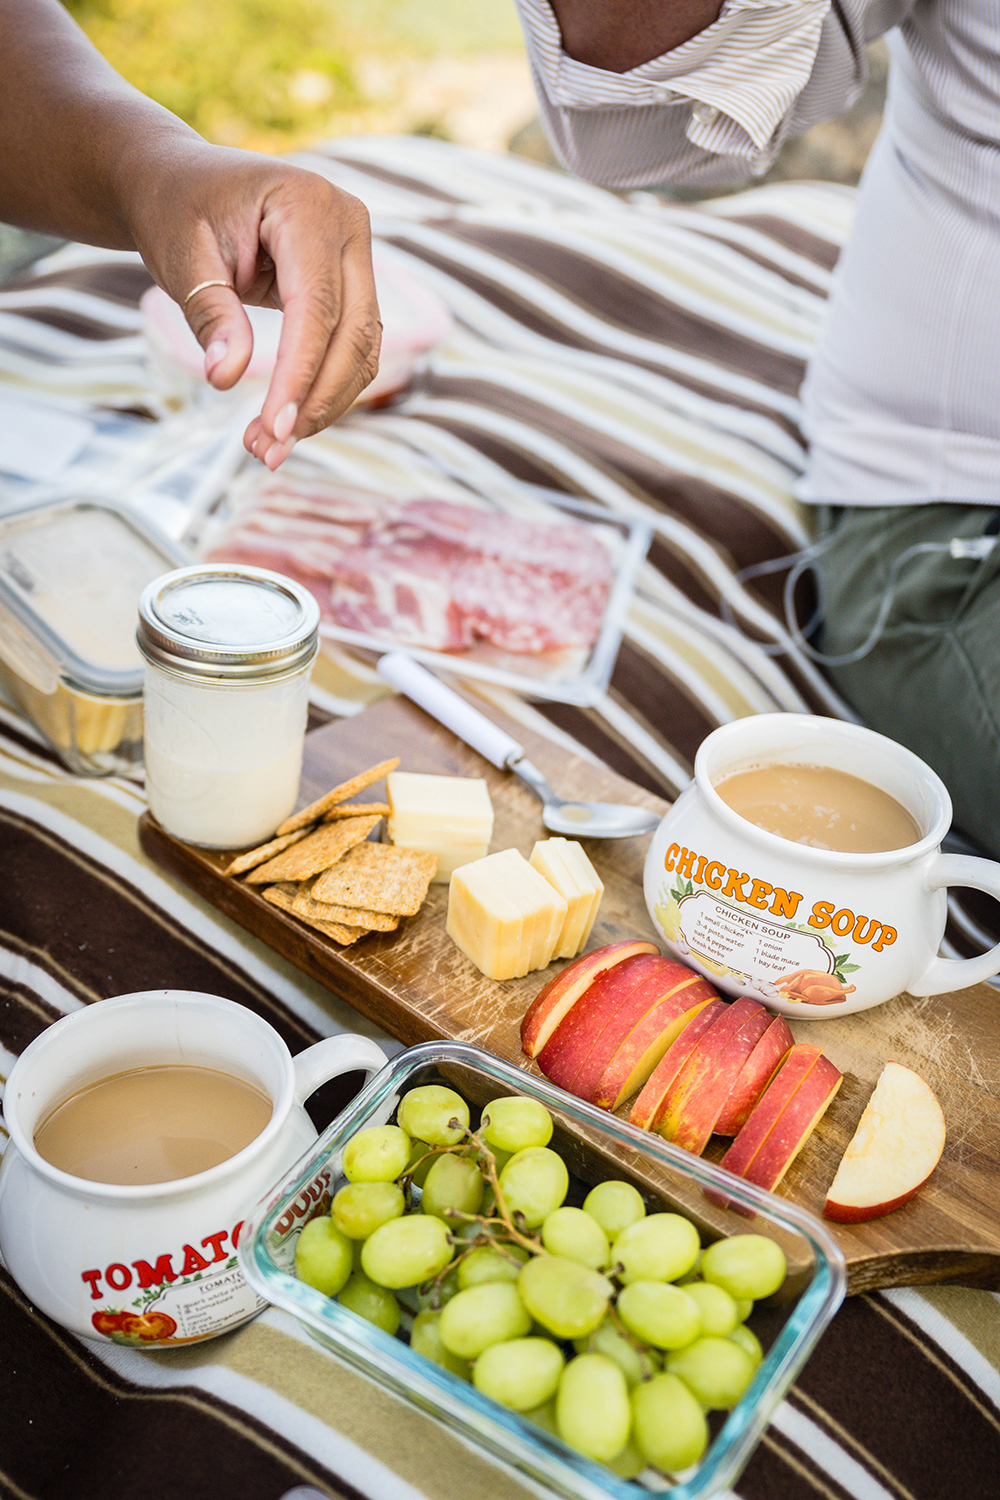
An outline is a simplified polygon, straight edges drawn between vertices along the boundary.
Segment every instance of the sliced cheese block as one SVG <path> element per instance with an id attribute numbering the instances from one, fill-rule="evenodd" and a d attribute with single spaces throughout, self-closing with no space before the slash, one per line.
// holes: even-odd
<path id="1" fill-rule="evenodd" d="M 604 891 L 604 886 L 594 866 L 580 844 L 572 840 L 567 840 L 564 856 L 579 882 L 585 886 L 589 885 L 592 892 L 592 905 L 585 921 L 579 944 L 581 950 L 588 941 L 595 921 Z"/>
<path id="2" fill-rule="evenodd" d="M 573 957 L 584 948 L 594 923 L 604 887 L 594 867 L 578 842 L 560 837 L 536 842 L 529 861 L 567 900 L 567 915 L 554 949 L 553 957 Z"/>
<path id="3" fill-rule="evenodd" d="M 482 779 L 393 771 L 386 778 L 387 794 L 390 810 L 389 821 L 405 838 L 426 837 L 440 838 L 444 842 L 464 842 L 488 845 L 492 835 L 494 813 L 486 782 Z"/>
<path id="4" fill-rule="evenodd" d="M 517 978 L 548 965 L 567 913 L 567 901 L 515 850 L 507 849 L 455 869 L 451 879 L 446 930 L 465 954 L 491 979 Z M 516 930 L 515 912 L 521 921 Z"/>
<path id="5" fill-rule="evenodd" d="M 583 889 L 564 858 L 558 845 L 566 840 L 553 839 L 535 843 L 529 862 L 567 900 L 567 915 L 555 946 L 553 957 L 572 957 L 579 951 L 580 938 L 592 904 L 592 895 Z"/>
<path id="6" fill-rule="evenodd" d="M 520 910 L 513 902 L 472 873 L 467 880 L 462 878 L 466 870 L 476 871 L 473 864 L 455 872 L 450 884 L 446 932 L 465 955 L 489 978 L 499 980 L 509 979 L 518 975 L 521 955 L 523 920 Z"/>
<path id="7" fill-rule="evenodd" d="M 525 927 L 522 935 L 524 972 L 530 972 L 547 966 L 552 958 L 555 945 L 565 920 L 567 905 L 565 898 L 539 874 L 516 849 L 506 849 L 480 863 L 490 866 L 490 877 L 497 881 L 499 888 L 520 904 L 525 917 Z"/>
<path id="8" fill-rule="evenodd" d="M 488 855 L 493 826 L 494 814 L 485 779 L 392 771 L 386 778 L 390 809 L 386 830 L 390 842 L 399 846 L 438 854 L 438 864 L 433 883 L 448 883 L 454 868 Z"/>

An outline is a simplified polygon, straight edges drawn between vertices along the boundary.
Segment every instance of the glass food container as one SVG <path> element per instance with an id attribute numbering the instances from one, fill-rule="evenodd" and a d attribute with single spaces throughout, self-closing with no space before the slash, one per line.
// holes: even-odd
<path id="1" fill-rule="evenodd" d="M 125 774 L 141 767 L 143 663 L 135 643 L 135 612 L 141 592 L 151 579 L 186 560 L 182 551 L 119 505 L 93 497 L 74 495 L 44 502 L 0 518 L 0 681 L 73 772 L 89 775 Z"/>
<path id="2" fill-rule="evenodd" d="M 290 579 L 263 569 L 226 564 L 201 564 L 174 571 L 149 583 L 139 602 L 138 646 L 146 660 L 144 753 L 150 811 L 168 833 L 194 844 L 223 848 L 244 848 L 267 839 L 294 808 L 298 792 L 308 707 L 309 675 L 318 650 L 319 606 L 310 592 Z"/>
<path id="3" fill-rule="evenodd" d="M 248 1212 L 237 1252 L 246 1278 L 264 1299 L 296 1316 L 331 1353 L 462 1435 L 501 1464 L 544 1485 L 567 1500 L 639 1500 L 653 1488 L 675 1500 L 702 1500 L 733 1485 L 777 1406 L 845 1296 L 845 1260 L 833 1237 L 815 1216 L 478 1049 L 458 1042 L 431 1042 L 401 1052 L 357 1096 L 279 1184 Z M 712 1440 L 699 1465 L 670 1481 L 655 1473 L 650 1485 L 621 1478 L 411 1349 L 401 1337 L 392 1337 L 294 1276 L 295 1243 L 305 1222 L 326 1208 L 343 1181 L 342 1158 L 346 1143 L 360 1128 L 393 1122 L 400 1098 L 412 1088 L 437 1082 L 458 1090 L 470 1103 L 475 1125 L 478 1108 L 500 1095 L 518 1093 L 542 1101 L 556 1120 L 552 1146 L 563 1155 L 580 1189 L 609 1176 L 630 1180 L 642 1191 L 650 1211 L 680 1211 L 697 1224 L 704 1245 L 725 1234 L 752 1232 L 766 1234 L 781 1244 L 790 1267 L 783 1288 L 769 1301 L 758 1303 L 749 1321 L 766 1353 L 745 1395 L 730 1412 L 712 1414 Z"/>

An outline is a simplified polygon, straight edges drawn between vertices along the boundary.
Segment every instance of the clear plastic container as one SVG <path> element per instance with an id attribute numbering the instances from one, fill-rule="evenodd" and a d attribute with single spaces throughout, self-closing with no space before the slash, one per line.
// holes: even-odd
<path id="1" fill-rule="evenodd" d="M 671 1483 L 659 1476 L 654 1487 L 676 1500 L 703 1500 L 731 1486 L 757 1444 L 774 1411 L 843 1299 L 846 1283 L 845 1259 L 832 1235 L 815 1216 L 558 1089 L 478 1049 L 459 1042 L 432 1042 L 403 1051 L 375 1076 L 291 1170 L 247 1215 L 237 1251 L 245 1277 L 263 1298 L 293 1314 L 334 1355 L 456 1431 L 516 1473 L 525 1474 L 569 1500 L 640 1500 L 650 1489 L 639 1481 L 624 1480 L 483 1394 L 294 1276 L 295 1243 L 305 1222 L 324 1208 L 343 1181 L 343 1147 L 360 1128 L 393 1121 L 401 1095 L 422 1084 L 442 1083 L 459 1091 L 475 1109 L 503 1094 L 520 1093 L 544 1102 L 556 1121 L 553 1143 L 583 1187 L 609 1176 L 633 1181 L 646 1198 L 650 1211 L 680 1211 L 697 1224 L 704 1245 L 723 1235 L 752 1231 L 767 1234 L 780 1243 L 790 1266 L 784 1286 L 769 1302 L 758 1304 L 750 1320 L 766 1354 L 742 1400 L 728 1413 L 713 1415 L 713 1439 L 700 1464 Z"/>
<path id="2" fill-rule="evenodd" d="M 142 765 L 143 662 L 135 643 L 135 617 L 139 597 L 150 580 L 186 560 L 181 550 L 122 507 L 95 497 L 73 495 L 23 509 L 0 519 L 0 680 L 72 771 L 88 775 L 125 774 Z"/>
<path id="3" fill-rule="evenodd" d="M 309 676 L 318 648 L 319 608 L 313 596 L 300 585 L 267 570 L 221 564 L 190 566 L 155 580 L 144 590 L 139 605 L 138 645 L 146 661 L 145 700 L 145 777 L 150 811 L 166 831 L 187 842 L 221 848 L 241 848 L 265 841 L 293 809 L 298 792 L 308 707 Z"/>
<path id="4" fill-rule="evenodd" d="M 416 476 L 401 483 L 398 476 L 384 493 L 363 487 L 314 466 L 310 460 L 295 455 L 274 475 L 248 468 L 228 489 L 225 501 L 197 538 L 196 549 L 205 558 L 270 561 L 308 582 L 323 584 L 329 598 L 334 579 L 335 560 L 355 542 L 382 532 L 408 502 L 440 499 L 467 506 L 470 514 L 506 515 L 515 531 L 521 520 L 549 525 L 571 522 L 585 528 L 606 551 L 614 574 L 593 643 L 519 653 L 481 639 L 461 650 L 433 649 L 416 641 L 406 609 L 392 623 L 393 609 L 388 610 L 384 629 L 356 629 L 336 622 L 327 606 L 319 633 L 332 656 L 345 647 L 364 659 L 400 648 L 433 669 L 488 683 L 536 698 L 584 705 L 598 702 L 605 692 L 617 658 L 628 612 L 653 533 L 644 519 L 617 517 L 597 503 L 505 477 L 494 493 L 456 495 L 451 477 L 443 495 Z M 305 516 L 305 539 L 298 525 Z M 441 589 L 449 587 L 441 573 Z"/>

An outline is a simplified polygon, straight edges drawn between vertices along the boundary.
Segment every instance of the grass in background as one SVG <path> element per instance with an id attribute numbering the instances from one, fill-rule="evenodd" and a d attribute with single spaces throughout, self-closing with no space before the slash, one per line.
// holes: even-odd
<path id="1" fill-rule="evenodd" d="M 508 66 L 522 66 L 523 49 L 513 0 L 490 0 L 475 7 L 466 0 L 67 0 L 67 7 L 99 49 L 127 79 L 214 141 L 269 151 L 286 151 L 328 136 L 367 130 L 418 129 L 447 137 L 453 134 L 445 117 L 464 76 L 470 93 L 482 92 L 475 75 L 484 58 L 504 59 Z M 435 90 L 433 69 L 444 66 L 446 81 Z M 421 96 L 408 114 L 406 95 L 416 92 Z"/>
<path id="2" fill-rule="evenodd" d="M 336 5 L 339 22 L 351 45 L 375 44 L 391 51 L 403 50 L 415 56 L 449 54 L 458 56 L 485 51 L 522 51 L 521 29 L 512 0 L 447 0 L 329 0 Z"/>

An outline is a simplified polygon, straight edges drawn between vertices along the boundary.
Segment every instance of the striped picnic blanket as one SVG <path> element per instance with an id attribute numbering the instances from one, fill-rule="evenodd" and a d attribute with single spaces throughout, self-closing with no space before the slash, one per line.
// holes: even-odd
<path id="1" fill-rule="evenodd" d="M 851 192 L 819 183 L 765 187 L 695 206 L 619 198 L 531 164 L 411 137 L 339 140 L 297 159 L 353 191 L 369 205 L 375 231 L 452 309 L 453 330 L 397 401 L 350 417 L 301 448 L 323 470 L 393 492 L 404 476 L 489 493 L 512 476 L 586 498 L 614 515 L 644 518 L 654 530 L 608 688 L 583 705 L 482 690 L 508 713 L 669 797 L 686 783 L 698 741 L 715 725 L 742 714 L 780 709 L 846 713 L 812 662 L 789 638 L 774 577 L 742 578 L 743 571 L 800 548 L 808 533 L 791 491 L 803 457 L 796 394 L 852 208 Z M 284 1314 L 270 1309 L 241 1330 L 204 1345 L 157 1353 L 80 1342 L 47 1322 L 2 1275 L 0 1495 L 54 1500 L 288 1497 L 303 1486 L 344 1497 L 516 1496 L 533 1492 L 428 1418 L 340 1366 Z M 328 990 L 310 981 L 146 859 L 135 836 L 144 795 L 138 782 L 74 778 L 14 709 L 0 708 L 0 1041 L 3 1067 L 52 1019 L 105 996 L 167 985 L 224 994 L 267 1016 L 296 1051 L 321 1034 L 372 1028 Z M 735 1488 L 743 1500 L 857 1499 L 972 1500 L 996 1494 L 1000 1459 L 1000 1301 L 994 1294 L 948 1287 L 853 1297 L 838 1313 Z M 69 246 L 0 292 L 0 388 L 71 410 L 145 411 L 140 461 L 106 459 L 117 492 L 147 500 L 149 472 L 174 473 L 155 493 L 172 530 L 181 535 L 212 487 L 189 479 L 214 463 L 220 421 L 239 414 L 207 401 L 170 406 L 140 334 L 137 300 L 150 281 L 135 258 Z M 382 690 L 370 669 L 338 651 L 323 664 L 316 701 L 323 713 L 349 713 Z M 181 451 L 191 459 L 187 490 L 166 460 Z M 0 475 L 0 506 L 21 497 Z"/>

